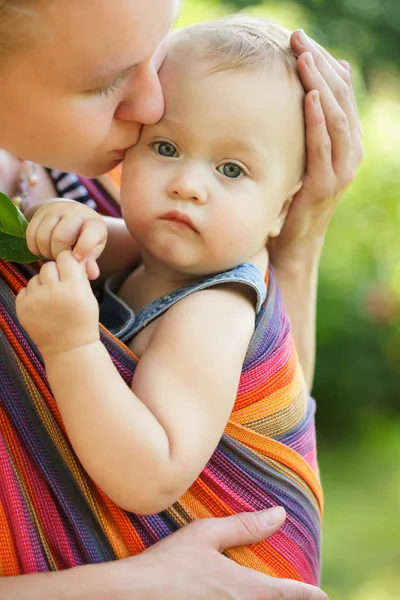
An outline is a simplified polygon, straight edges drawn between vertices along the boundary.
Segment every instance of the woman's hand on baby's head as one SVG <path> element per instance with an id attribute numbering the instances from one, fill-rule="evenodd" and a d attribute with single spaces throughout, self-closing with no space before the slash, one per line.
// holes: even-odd
<path id="1" fill-rule="evenodd" d="M 99 270 L 96 261 L 103 251 L 107 240 L 107 227 L 104 218 L 87 206 L 73 201 L 60 200 L 42 205 L 33 216 L 28 226 L 26 236 L 28 246 L 31 252 L 51 260 L 56 260 L 60 253 L 66 250 L 72 250 L 76 260 L 84 262 L 88 278 L 94 281 L 99 275 Z"/>

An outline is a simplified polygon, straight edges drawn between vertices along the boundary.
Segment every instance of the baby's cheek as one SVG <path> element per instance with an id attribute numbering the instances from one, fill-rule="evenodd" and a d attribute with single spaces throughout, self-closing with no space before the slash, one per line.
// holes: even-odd
<path id="1" fill-rule="evenodd" d="M 123 217 L 127 226 L 128 230 L 133 237 L 138 240 L 144 235 L 148 227 L 150 221 L 150 217 L 147 208 L 138 203 L 136 205 L 133 199 L 128 206 L 123 212 Z"/>

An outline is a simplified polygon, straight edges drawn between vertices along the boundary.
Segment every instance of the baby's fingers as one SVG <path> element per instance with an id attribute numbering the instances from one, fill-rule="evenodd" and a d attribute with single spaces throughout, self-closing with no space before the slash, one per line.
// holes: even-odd
<path id="1" fill-rule="evenodd" d="M 28 225 L 26 233 L 26 239 L 29 250 L 37 256 L 41 256 L 49 259 L 53 259 L 51 248 L 51 242 L 54 230 L 60 221 L 60 216 L 56 214 L 47 213 L 43 211 L 39 210 L 34 216 Z"/>
<path id="2" fill-rule="evenodd" d="M 46 285 L 50 286 L 60 281 L 57 265 L 55 261 L 51 261 L 44 264 L 41 268 L 38 277 L 39 277 L 39 281 L 41 285 Z"/>
<path id="3" fill-rule="evenodd" d="M 72 282 L 87 281 L 85 264 L 82 262 L 78 262 L 70 251 L 64 251 L 58 255 L 56 262 L 60 281 L 63 282 Z"/>
<path id="4" fill-rule="evenodd" d="M 71 250 L 78 240 L 83 226 L 81 216 L 71 214 L 69 215 L 64 215 L 55 227 L 51 239 L 51 256 L 55 261 L 60 253 L 66 250 Z"/>
<path id="5" fill-rule="evenodd" d="M 88 277 L 88 279 L 92 281 L 97 279 L 100 275 L 100 271 L 96 261 L 93 255 L 91 254 L 90 254 L 85 261 L 86 269 L 86 273 Z"/>
<path id="6" fill-rule="evenodd" d="M 85 220 L 81 228 L 73 253 L 75 259 L 79 261 L 91 255 L 92 259 L 97 259 L 102 252 L 105 246 L 107 238 L 107 229 L 105 221 L 101 218 L 96 217 Z"/>

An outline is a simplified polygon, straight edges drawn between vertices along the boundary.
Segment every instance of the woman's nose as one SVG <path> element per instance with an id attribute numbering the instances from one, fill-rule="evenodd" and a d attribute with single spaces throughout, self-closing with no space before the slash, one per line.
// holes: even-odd
<path id="1" fill-rule="evenodd" d="M 158 122 L 162 117 L 164 110 L 164 101 L 161 87 L 156 68 L 151 60 L 134 68 L 131 75 L 131 79 L 126 89 L 124 98 L 116 109 L 115 116 L 117 119 L 125 121 L 134 121 L 141 124 L 149 125 Z"/>

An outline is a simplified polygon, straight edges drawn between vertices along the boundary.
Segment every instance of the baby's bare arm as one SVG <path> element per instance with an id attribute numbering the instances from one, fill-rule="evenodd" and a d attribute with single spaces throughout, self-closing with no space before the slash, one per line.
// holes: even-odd
<path id="1" fill-rule="evenodd" d="M 21 322 L 36 342 L 44 358 L 48 379 L 61 412 L 71 442 L 84 467 L 97 484 L 119 505 L 128 510 L 139 513 L 153 513 L 168 507 L 188 488 L 201 471 L 219 442 L 235 399 L 243 361 L 254 327 L 253 298 L 248 298 L 241 290 L 226 286 L 199 292 L 178 303 L 161 319 L 147 349 L 138 366 L 130 389 L 122 379 L 98 337 L 96 306 L 82 269 L 69 253 L 62 253 L 58 260 L 58 274 L 54 262 L 44 266 L 39 281 L 31 280 L 26 292 L 18 296 L 17 307 Z M 79 313 L 73 305 L 74 301 L 79 302 Z M 37 310 L 47 318 L 38 319 Z"/>

